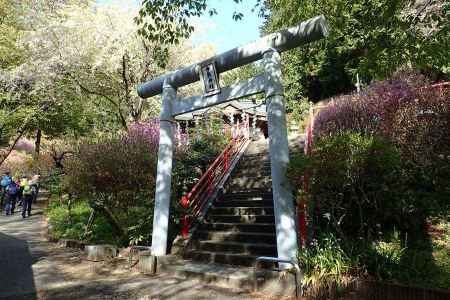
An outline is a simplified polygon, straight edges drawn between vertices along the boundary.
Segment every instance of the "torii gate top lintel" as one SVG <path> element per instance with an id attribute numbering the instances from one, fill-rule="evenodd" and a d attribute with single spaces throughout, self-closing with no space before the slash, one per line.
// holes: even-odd
<path id="1" fill-rule="evenodd" d="M 163 84 L 167 80 L 175 89 L 195 82 L 200 79 L 200 75 L 199 66 L 209 63 L 214 62 L 218 73 L 221 73 L 245 65 L 261 59 L 265 51 L 269 49 L 274 49 L 279 52 L 283 52 L 322 38 L 328 36 L 328 27 L 324 16 L 321 15 L 302 22 L 296 26 L 279 31 L 263 37 L 256 41 L 241 47 L 235 48 L 196 64 L 180 69 L 168 74 L 159 77 L 143 84 L 138 87 L 138 95 L 143 98 L 146 98 L 161 94 L 163 89 Z"/>

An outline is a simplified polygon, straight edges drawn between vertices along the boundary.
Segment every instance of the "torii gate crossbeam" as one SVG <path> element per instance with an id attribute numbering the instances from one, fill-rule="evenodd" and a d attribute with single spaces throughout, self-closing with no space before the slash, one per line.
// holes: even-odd
<path id="1" fill-rule="evenodd" d="M 282 82 L 280 52 L 285 51 L 322 38 L 328 36 L 328 28 L 324 16 L 317 16 L 294 27 L 271 34 L 245 46 L 236 48 L 202 62 L 159 77 L 138 87 L 138 93 L 143 99 L 163 93 L 162 109 L 160 116 L 160 139 L 158 159 L 152 243 L 152 254 L 156 256 L 166 255 L 167 247 L 167 236 L 171 189 L 172 165 L 174 142 L 174 116 L 260 93 L 265 93 L 269 134 L 269 147 L 270 157 L 278 256 L 282 259 L 295 260 L 298 247 L 294 203 L 290 186 L 285 175 L 289 157 L 285 109 Z M 254 62 L 263 58 L 264 74 L 225 88 L 218 87 L 218 74 Z M 201 77 L 204 81 L 205 87 L 205 94 L 184 99 L 177 98 L 176 92 L 177 88 L 198 81 Z M 280 265 L 281 269 L 288 265 Z M 212 90 L 208 91 L 209 86 Z"/>

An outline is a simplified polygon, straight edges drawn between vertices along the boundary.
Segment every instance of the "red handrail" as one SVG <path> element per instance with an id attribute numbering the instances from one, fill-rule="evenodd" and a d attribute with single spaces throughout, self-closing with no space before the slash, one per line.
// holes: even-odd
<path id="1" fill-rule="evenodd" d="M 190 227 L 193 221 L 203 216 L 203 215 L 211 197 L 217 189 L 219 184 L 228 173 L 231 166 L 249 137 L 248 131 L 249 127 L 248 118 L 247 121 L 233 127 L 233 136 L 230 142 L 221 153 L 213 162 L 188 194 L 182 197 L 180 201 L 181 206 L 186 209 L 190 209 L 190 214 L 186 214 L 181 218 L 182 228 L 181 234 L 186 237 L 189 233 Z"/>

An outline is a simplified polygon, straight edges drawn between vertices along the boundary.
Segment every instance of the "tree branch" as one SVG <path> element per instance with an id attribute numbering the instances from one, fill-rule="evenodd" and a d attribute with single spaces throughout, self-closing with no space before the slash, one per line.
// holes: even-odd
<path id="1" fill-rule="evenodd" d="M 90 94 L 102 97 L 109 101 L 112 104 L 117 107 L 119 107 L 118 103 L 115 102 L 112 98 L 105 94 L 97 91 L 92 90 L 85 86 L 69 72 L 66 72 L 67 75 L 84 91 L 89 94 Z"/>
<path id="2" fill-rule="evenodd" d="M 18 135 L 15 139 L 12 145 L 11 145 L 3 156 L 0 162 L 0 166 L 4 163 L 11 153 L 15 146 L 19 140 L 23 135 L 24 134 L 24 130 L 20 130 Z"/>
<path id="3" fill-rule="evenodd" d="M 125 53 L 122 57 L 122 77 L 124 85 L 125 93 L 125 99 L 128 105 L 130 105 L 130 99 L 129 84 L 126 73 L 126 68 L 127 66 L 126 61 L 127 57 L 127 53 L 125 51 Z"/>
<path id="4" fill-rule="evenodd" d="M 70 72 L 66 72 L 67 75 L 86 93 L 102 97 L 112 104 L 117 108 L 117 113 L 119 117 L 122 126 L 126 131 L 128 128 L 127 123 L 125 117 L 124 117 L 119 104 L 112 99 L 112 98 L 105 94 L 97 91 L 92 90 L 85 86 L 74 77 Z"/>

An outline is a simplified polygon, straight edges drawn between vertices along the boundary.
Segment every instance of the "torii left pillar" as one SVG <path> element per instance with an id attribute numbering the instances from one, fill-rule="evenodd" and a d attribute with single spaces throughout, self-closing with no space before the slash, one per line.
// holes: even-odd
<path id="1" fill-rule="evenodd" d="M 175 140 L 174 136 L 175 126 L 175 121 L 172 115 L 172 105 L 176 98 L 177 91 L 165 80 L 163 87 L 163 92 L 162 109 L 160 115 L 160 137 L 159 146 L 155 197 L 152 242 L 151 251 L 154 256 L 162 256 L 167 254 L 167 237 L 169 220 L 171 191 L 172 169 L 173 156 Z"/>

